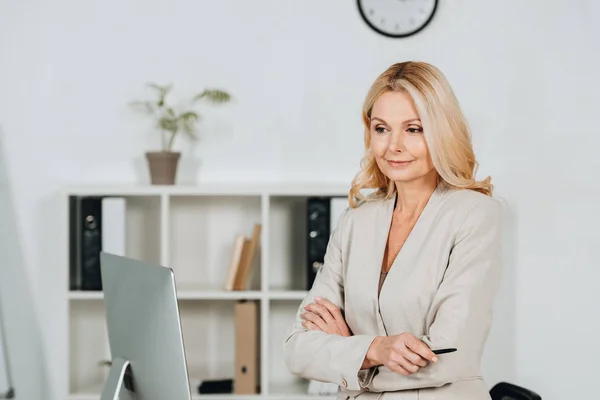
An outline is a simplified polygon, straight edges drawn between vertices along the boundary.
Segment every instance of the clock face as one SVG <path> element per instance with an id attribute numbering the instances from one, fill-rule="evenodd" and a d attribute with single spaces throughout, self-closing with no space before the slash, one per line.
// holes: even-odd
<path id="1" fill-rule="evenodd" d="M 398 38 L 412 35 L 420 31 L 430 22 L 434 15 L 437 7 L 437 0 L 357 0 L 358 7 L 362 17 L 367 24 L 375 31 L 385 36 Z"/>

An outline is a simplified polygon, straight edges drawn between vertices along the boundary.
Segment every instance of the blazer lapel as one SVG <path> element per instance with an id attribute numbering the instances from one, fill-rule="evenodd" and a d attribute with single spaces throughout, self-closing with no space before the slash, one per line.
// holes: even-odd
<path id="1" fill-rule="evenodd" d="M 366 256 L 360 266 L 360 274 L 361 286 L 364 290 L 363 296 L 365 304 L 367 304 L 371 314 L 377 327 L 377 334 L 382 335 L 387 335 L 380 313 L 378 294 L 378 290 L 380 274 L 395 203 L 395 196 L 394 198 L 382 201 L 377 207 L 372 214 L 368 215 L 369 219 L 363 221 L 364 228 L 361 233 L 363 237 L 361 245 L 372 250 L 365 252 Z"/>
<path id="2" fill-rule="evenodd" d="M 381 304 L 386 302 L 388 288 L 392 297 L 388 298 L 393 302 L 394 292 L 398 286 L 393 283 L 404 278 L 410 272 L 411 262 L 417 253 L 422 250 L 422 246 L 427 230 L 431 228 L 433 219 L 436 215 L 435 211 L 443 198 L 447 188 L 439 184 L 433 192 L 398 254 L 394 260 L 381 289 L 380 293 L 378 293 L 379 280 L 387 241 L 391 224 L 395 203 L 395 198 L 385 202 L 378 212 L 375 223 L 378 228 L 375 234 L 376 237 L 370 271 L 371 278 L 368 282 L 372 292 L 371 297 L 376 306 L 380 326 L 387 335 L 385 327 L 385 306 L 383 314 Z M 391 305 L 392 308 L 398 305 Z"/>
<path id="3" fill-rule="evenodd" d="M 395 198 L 382 201 L 367 205 L 374 208 L 367 213 L 359 213 L 360 219 L 355 220 L 355 224 L 353 243 L 357 248 L 354 254 L 358 255 L 349 266 L 351 279 L 346 282 L 346 290 L 354 294 L 346 298 L 346 305 L 352 308 L 364 310 L 363 320 L 354 320 L 352 314 L 347 314 L 347 321 L 354 325 L 360 325 L 364 329 L 368 329 L 369 334 L 386 335 L 379 313 L 379 305 L 377 296 L 379 277 L 393 210 Z M 372 319 L 368 322 L 364 320 L 365 314 Z"/>

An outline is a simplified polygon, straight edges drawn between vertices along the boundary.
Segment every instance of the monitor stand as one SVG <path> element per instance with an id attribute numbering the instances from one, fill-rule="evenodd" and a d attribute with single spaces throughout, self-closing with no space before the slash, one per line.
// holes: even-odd
<path id="1" fill-rule="evenodd" d="M 131 366 L 129 361 L 122 358 L 117 357 L 112 361 L 108 376 L 103 389 L 100 400 L 133 400 L 132 393 L 133 389 L 131 381 Z"/>

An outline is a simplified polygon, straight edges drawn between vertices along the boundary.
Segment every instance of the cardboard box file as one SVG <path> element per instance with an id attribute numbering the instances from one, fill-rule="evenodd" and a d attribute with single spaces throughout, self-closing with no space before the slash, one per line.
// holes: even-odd
<path id="1" fill-rule="evenodd" d="M 237 301 L 235 307 L 235 359 L 236 365 L 234 385 L 234 394 L 258 394 L 260 390 L 259 335 L 259 313 L 257 301 Z"/>

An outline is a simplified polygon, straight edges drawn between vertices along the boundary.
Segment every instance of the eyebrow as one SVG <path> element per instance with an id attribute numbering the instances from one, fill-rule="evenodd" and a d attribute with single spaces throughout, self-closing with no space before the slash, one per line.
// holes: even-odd
<path id="1" fill-rule="evenodd" d="M 409 119 L 402 122 L 404 124 L 415 122 L 420 122 L 422 121 L 418 118 L 412 118 L 414 119 Z M 387 125 L 389 125 L 386 121 L 382 119 L 377 117 L 374 117 L 370 119 L 373 121 L 378 120 Z"/>

